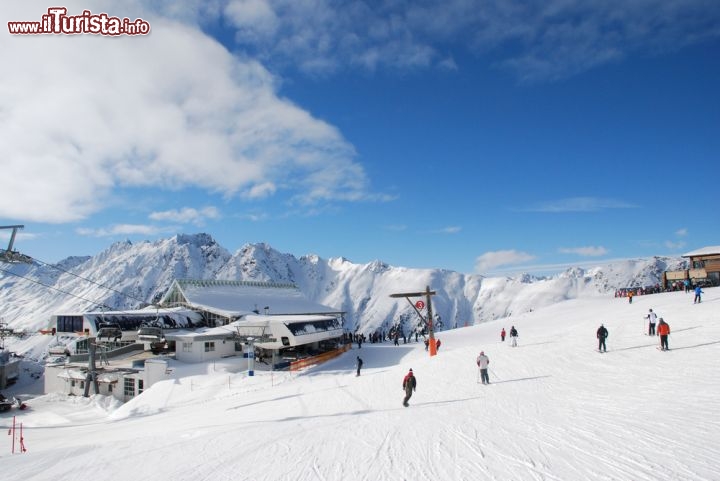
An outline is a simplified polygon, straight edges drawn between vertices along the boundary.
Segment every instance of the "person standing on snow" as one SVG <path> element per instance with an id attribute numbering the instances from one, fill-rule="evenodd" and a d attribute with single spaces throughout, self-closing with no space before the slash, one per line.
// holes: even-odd
<path id="1" fill-rule="evenodd" d="M 512 348 L 517 346 L 517 342 L 518 332 L 514 326 L 512 326 L 509 334 L 511 339 L 511 344 Z"/>
<path id="2" fill-rule="evenodd" d="M 700 286 L 699 285 L 695 287 L 694 294 L 695 292 L 694 304 L 697 303 L 701 303 L 701 294 L 703 294 L 703 291 L 702 291 Z"/>
<path id="3" fill-rule="evenodd" d="M 647 318 L 649 322 L 648 329 L 648 336 L 652 336 L 656 335 L 656 328 L 655 330 L 657 318 L 656 312 L 655 314 L 652 309 L 649 309 L 649 314 L 645 317 Z"/>
<path id="4" fill-rule="evenodd" d="M 357 365 L 357 372 L 356 376 L 360 376 L 361 369 L 363 364 L 363 360 L 358 356 L 357 357 L 356 363 Z"/>
<path id="5" fill-rule="evenodd" d="M 480 376 L 482 380 L 482 384 L 489 384 L 488 368 L 490 360 L 485 354 L 482 350 L 477 358 L 476 362 L 480 370 Z"/>
<path id="6" fill-rule="evenodd" d="M 670 333 L 670 328 L 668 324 L 660 317 L 658 329 L 658 335 L 660 336 L 660 340 L 661 350 L 669 350 L 668 343 L 668 337 Z"/>
<path id="7" fill-rule="evenodd" d="M 506 336 L 506 332 L 504 327 L 503 326 L 501 333 L 501 341 L 504 342 Z"/>
<path id="8" fill-rule="evenodd" d="M 598 347 L 598 351 L 606 352 L 606 339 L 609 335 L 608 331 L 604 326 L 604 324 L 601 324 L 597 331 Z"/>
<path id="9" fill-rule="evenodd" d="M 416 388 L 416 379 L 414 376 L 412 368 L 406 375 L 403 380 L 402 387 L 405 392 L 405 396 L 403 400 L 403 407 L 408 407 L 409 406 L 408 402 Z"/>

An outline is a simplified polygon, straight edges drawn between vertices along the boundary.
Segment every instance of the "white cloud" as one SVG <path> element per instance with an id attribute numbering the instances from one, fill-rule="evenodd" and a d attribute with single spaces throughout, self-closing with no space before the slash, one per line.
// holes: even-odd
<path id="1" fill-rule="evenodd" d="M 389 0 L 373 3 L 372 8 L 361 0 L 338 2 L 327 0 L 231 0 L 225 10 L 226 17 L 237 29 L 237 40 L 245 47 L 255 49 L 263 58 L 279 64 L 290 63 L 306 71 L 326 73 L 345 67 L 403 69 L 436 66 L 440 68 L 453 67 L 447 52 L 457 48 L 492 57 L 497 67 L 510 70 L 522 81 L 554 80 L 576 74 L 639 52 L 648 52 L 651 56 L 663 51 L 672 51 L 719 35 L 720 10 L 707 0 L 685 0 L 681 1 L 647 0 L 636 2 L 589 0 L 551 0 L 544 2 L 526 2 L 519 0 L 491 0 L 487 1 L 457 0 L 414 2 L 406 0 Z"/>
<path id="2" fill-rule="evenodd" d="M 151 187 L 161 190 L 197 188 L 231 197 L 238 195 L 266 196 L 282 189 L 307 202 L 366 199 L 368 180 L 362 166 L 354 161 L 355 151 L 336 129 L 278 95 L 274 78 L 259 62 L 235 57 L 196 27 L 147 12 L 140 3 L 115 4 L 90 0 L 66 3 L 70 14 L 85 10 L 144 18 L 151 23 L 152 35 L 114 38 L 89 35 L 75 36 L 48 35 L 34 36 L 7 35 L 0 45 L 0 60 L 5 67 L 0 82 L 0 144 L 4 173 L 0 181 L 0 218 L 59 223 L 79 220 L 103 209 L 118 188 Z M 47 7 L 23 2 L 4 9 L 0 20 L 39 20 Z"/>
<path id="3" fill-rule="evenodd" d="M 574 254 L 582 256 L 591 257 L 596 257 L 605 255 L 609 252 L 607 249 L 601 246 L 585 246 L 587 247 L 563 248 L 557 249 L 561 253 L 570 254 Z"/>
<path id="4" fill-rule="evenodd" d="M 434 231 L 432 231 L 433 233 L 448 234 L 453 234 L 458 233 L 463 229 L 459 226 L 448 226 Z"/>
<path id="5" fill-rule="evenodd" d="M 688 229 L 686 228 L 680 228 L 682 229 L 678 229 L 675 233 L 676 236 L 680 237 L 684 237 L 688 235 Z"/>
<path id="6" fill-rule="evenodd" d="M 475 267 L 476 272 L 483 273 L 501 266 L 514 265 L 533 260 L 536 257 L 528 253 L 514 250 L 502 250 L 498 251 L 488 252 L 477 257 Z"/>
<path id="7" fill-rule="evenodd" d="M 533 205 L 521 210 L 532 212 L 546 212 L 551 213 L 574 212 L 591 212 L 612 209 L 625 209 L 636 208 L 636 205 L 623 201 L 612 199 L 589 197 L 576 197 L 544 202 Z"/>
<path id="8" fill-rule="evenodd" d="M 264 198 L 273 195 L 277 190 L 276 185 L 272 182 L 266 182 L 261 184 L 252 186 L 248 191 L 244 193 L 245 197 L 254 199 L 259 198 Z"/>
<path id="9" fill-rule="evenodd" d="M 166 221 L 184 223 L 182 224 L 191 223 L 199 226 L 204 225 L 206 219 L 217 219 L 221 216 L 219 210 L 215 207 L 209 206 L 199 210 L 189 207 L 185 207 L 179 210 L 171 210 L 159 212 L 154 212 L 149 215 L 149 219 L 157 221 Z"/>
<path id="10" fill-rule="evenodd" d="M 79 228 L 75 230 L 78 235 L 92 237 L 110 237 L 120 235 L 142 235 L 153 236 L 165 232 L 169 232 L 173 230 L 150 225 L 128 224 L 119 224 L 106 228 L 93 229 L 91 228 Z"/>
<path id="11" fill-rule="evenodd" d="M 665 241 L 664 245 L 669 249 L 673 250 L 677 250 L 685 248 L 686 244 L 686 242 L 682 241 L 672 242 L 674 241 Z"/>

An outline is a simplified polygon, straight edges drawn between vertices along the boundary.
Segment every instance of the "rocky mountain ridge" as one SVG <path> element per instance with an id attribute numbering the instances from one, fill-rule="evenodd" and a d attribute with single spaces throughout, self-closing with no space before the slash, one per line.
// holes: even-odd
<path id="1" fill-rule="evenodd" d="M 325 259 L 313 254 L 299 257 L 278 251 L 264 243 L 247 244 L 232 254 L 207 234 L 179 234 L 165 239 L 137 243 L 117 242 L 96 256 L 68 258 L 55 265 L 36 263 L 29 265 L 13 264 L 0 273 L 0 316 L 12 328 L 32 331 L 47 327 L 50 315 L 62 312 L 80 312 L 104 306 L 116 310 L 135 309 L 159 299 L 175 278 L 246 280 L 293 283 L 311 300 L 346 311 L 346 328 L 367 331 L 389 327 L 400 320 L 414 324 L 417 316 L 406 300 L 389 298 L 392 293 L 424 290 L 427 285 L 437 292 L 433 299 L 433 308 L 445 328 L 468 325 L 522 313 L 581 296 L 610 295 L 618 288 L 654 285 L 659 282 L 664 270 L 681 268 L 685 261 L 681 258 L 658 257 L 622 261 L 590 269 L 572 268 L 551 277 L 486 277 L 440 269 L 414 269 L 392 266 L 378 260 L 363 264 L 356 264 L 344 258 Z"/>

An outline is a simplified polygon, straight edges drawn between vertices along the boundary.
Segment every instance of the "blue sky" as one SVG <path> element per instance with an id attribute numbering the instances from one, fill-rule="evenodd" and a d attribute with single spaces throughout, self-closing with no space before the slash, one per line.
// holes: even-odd
<path id="1" fill-rule="evenodd" d="M 432 267 L 487 274 L 523 271 L 542 273 L 572 265 L 591 265 L 618 258 L 676 255 L 720 242 L 717 202 L 720 142 L 720 6 L 714 1 L 550 1 L 540 4 L 511 1 L 371 2 L 240 0 L 200 2 L 66 2 L 69 15 L 85 10 L 150 22 L 149 36 L 51 35 L 29 36 L 2 34 L 0 57 L 8 69 L 0 80 L 0 145 L 5 173 L 0 182 L 0 225 L 25 224 L 14 248 L 46 262 L 99 252 L 114 242 L 150 240 L 180 233 L 208 232 L 232 252 L 248 242 L 265 242 L 283 252 L 347 258 L 360 263 L 377 259 L 403 267 Z M 1 21 L 39 20 L 50 5 L 7 1 L 0 10 Z"/>

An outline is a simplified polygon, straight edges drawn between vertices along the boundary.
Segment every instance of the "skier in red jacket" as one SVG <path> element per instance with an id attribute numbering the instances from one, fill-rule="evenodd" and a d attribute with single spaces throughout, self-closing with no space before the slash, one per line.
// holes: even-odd
<path id="1" fill-rule="evenodd" d="M 402 386 L 405 392 L 405 397 L 403 401 L 403 406 L 407 407 L 409 406 L 408 402 L 416 388 L 416 379 L 414 376 L 412 369 L 411 368 L 404 378 Z"/>

